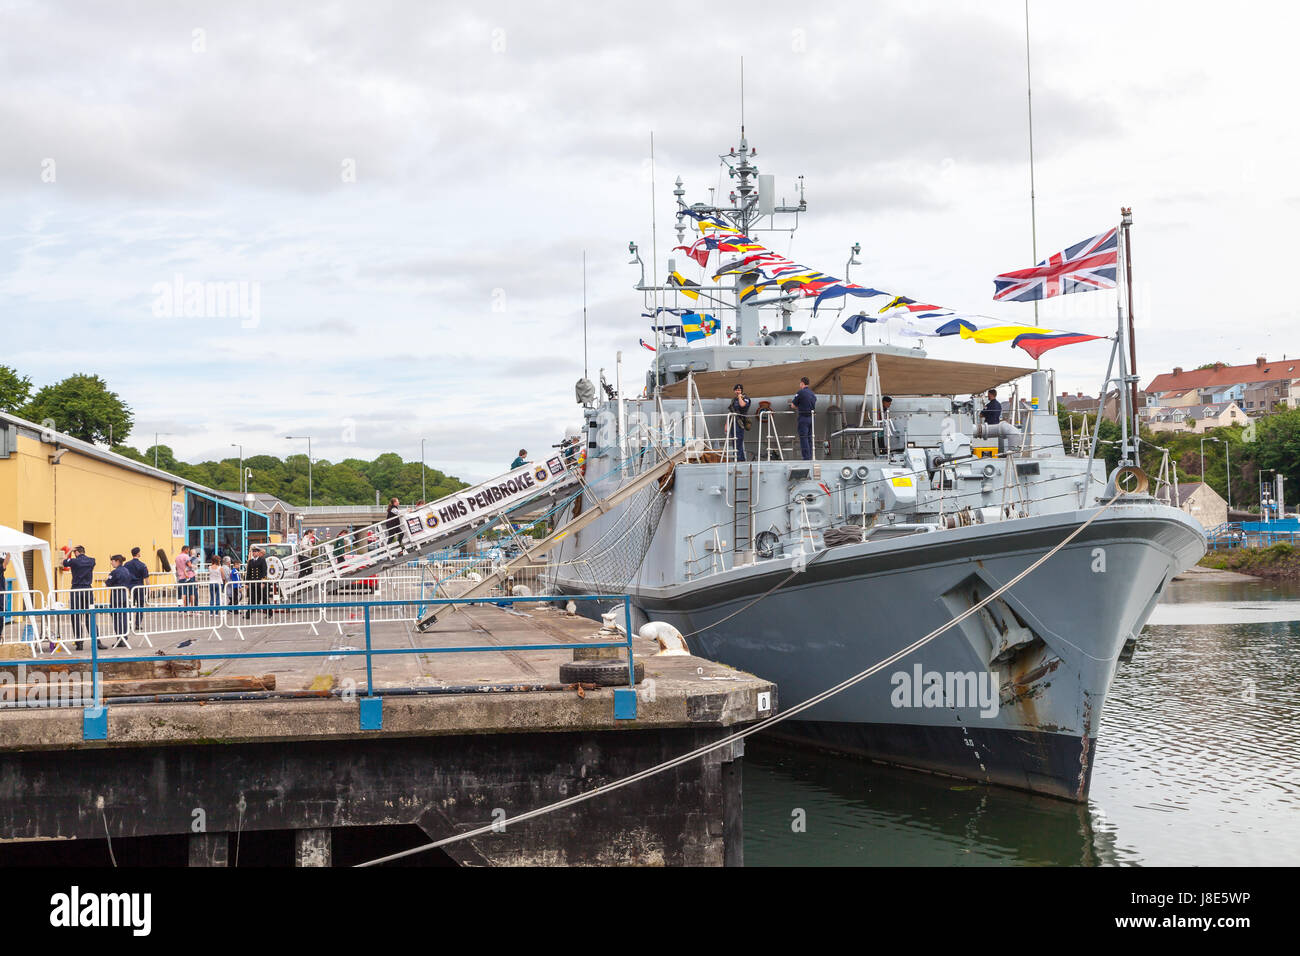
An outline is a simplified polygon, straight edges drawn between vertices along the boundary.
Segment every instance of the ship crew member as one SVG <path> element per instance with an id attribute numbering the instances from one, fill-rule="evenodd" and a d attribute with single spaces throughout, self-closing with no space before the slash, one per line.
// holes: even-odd
<path id="1" fill-rule="evenodd" d="M 93 572 L 96 560 L 86 556 L 84 546 L 79 545 L 74 548 L 71 556 L 65 558 L 62 567 L 71 571 L 72 580 L 69 606 L 74 610 L 88 610 L 92 602 Z M 72 619 L 72 626 L 78 652 L 83 649 L 84 643 L 82 636 L 83 618 L 85 626 L 89 629 L 90 614 L 73 614 Z M 105 649 L 102 642 L 97 642 L 98 649 Z"/>
<path id="2" fill-rule="evenodd" d="M 135 581 L 132 571 L 126 567 L 125 559 L 120 553 L 110 557 L 112 568 L 107 577 L 106 584 L 109 589 L 111 607 L 119 610 L 112 615 L 114 632 L 116 639 L 113 646 L 128 646 L 125 637 L 128 627 L 129 614 L 127 610 L 130 591 Z"/>
<path id="3" fill-rule="evenodd" d="M 987 403 L 981 411 L 980 416 L 987 425 L 994 425 L 1000 422 L 1002 406 L 997 399 L 997 394 L 995 389 L 989 389 L 987 393 Z"/>
<path id="4" fill-rule="evenodd" d="M 879 441 L 882 453 L 887 455 L 892 450 L 893 426 L 890 416 L 890 411 L 892 404 L 892 396 L 885 395 L 881 400 L 881 415 L 878 423 L 881 427 Z"/>
<path id="5" fill-rule="evenodd" d="M 510 466 L 512 470 L 523 466 L 526 462 L 527 453 L 525 449 L 520 449 L 518 456 L 513 461 Z"/>
<path id="6" fill-rule="evenodd" d="M 140 547 L 132 547 L 131 552 L 131 559 L 125 563 L 124 567 L 131 576 L 132 582 L 129 588 L 134 604 L 137 608 L 146 606 L 147 593 L 145 589 L 149 576 L 149 571 L 146 564 L 140 560 Z M 140 631 L 143 627 L 143 615 L 138 610 L 135 615 L 135 628 Z"/>
<path id="7" fill-rule="evenodd" d="M 246 577 L 249 582 L 249 599 L 250 605 L 269 605 L 268 582 L 267 583 L 268 567 L 263 551 L 260 547 L 254 546 L 250 551 L 250 555 L 246 565 Z M 271 611 L 264 608 L 264 612 L 268 617 Z M 250 612 L 245 610 L 245 617 L 250 617 Z"/>
<path id="8" fill-rule="evenodd" d="M 578 456 L 580 440 L 576 430 L 570 429 L 562 441 L 560 447 L 565 466 L 570 468 L 576 461 Z"/>
<path id="9" fill-rule="evenodd" d="M 732 413 L 731 424 L 731 433 L 735 454 L 735 460 L 739 462 L 745 462 L 744 433 L 750 427 L 748 413 L 753 401 L 744 394 L 742 383 L 737 383 L 733 390 L 733 398 L 728 409 Z"/>
<path id="10" fill-rule="evenodd" d="M 797 426 L 802 460 L 812 460 L 812 415 L 816 405 L 816 396 L 810 386 L 810 379 L 805 376 L 800 378 L 800 386 L 794 397 L 788 405 L 797 411 Z"/>

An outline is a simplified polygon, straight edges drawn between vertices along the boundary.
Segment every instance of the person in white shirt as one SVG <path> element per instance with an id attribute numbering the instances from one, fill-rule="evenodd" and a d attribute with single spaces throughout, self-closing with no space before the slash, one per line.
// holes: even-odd
<path id="1" fill-rule="evenodd" d="M 228 573 L 220 557 L 214 556 L 208 566 L 209 604 L 214 607 L 218 607 L 224 603 L 225 591 L 225 586 L 228 580 Z"/>

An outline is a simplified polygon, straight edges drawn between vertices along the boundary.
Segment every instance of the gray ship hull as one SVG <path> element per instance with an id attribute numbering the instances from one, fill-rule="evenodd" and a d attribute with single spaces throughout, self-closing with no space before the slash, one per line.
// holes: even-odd
<path id="1" fill-rule="evenodd" d="M 781 732 L 820 747 L 890 763 L 1080 801 L 1088 795 L 1100 714 L 1126 639 L 1139 633 L 1170 577 L 1197 561 L 1205 549 L 1201 527 L 1176 509 L 1145 500 L 1115 504 L 1061 552 L 996 601 L 916 652 L 781 726 Z M 686 635 L 693 652 L 775 681 L 785 705 L 800 702 L 875 664 L 954 618 L 1023 570 L 1095 512 L 1094 508 L 826 549 L 796 572 L 791 558 L 768 561 L 665 587 L 628 586 L 640 615 L 671 623 Z M 560 581 L 560 590 L 581 591 L 577 583 Z"/>

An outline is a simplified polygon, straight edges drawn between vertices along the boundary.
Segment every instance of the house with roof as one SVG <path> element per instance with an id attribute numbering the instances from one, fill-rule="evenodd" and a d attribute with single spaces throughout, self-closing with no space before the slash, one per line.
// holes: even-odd
<path id="1" fill-rule="evenodd" d="M 1260 355 L 1252 365 L 1231 366 L 1218 364 L 1207 368 L 1188 371 L 1176 366 L 1172 372 L 1159 375 L 1148 384 L 1146 392 L 1156 398 L 1156 403 L 1163 408 L 1213 404 L 1232 401 L 1252 416 L 1271 413 L 1282 406 L 1289 406 L 1293 389 L 1300 389 L 1300 360 L 1271 361 Z"/>
<path id="2" fill-rule="evenodd" d="M 1248 384 L 1244 390 L 1242 405 L 1245 409 L 1248 415 L 1255 416 L 1270 414 L 1276 411 L 1294 406 L 1290 403 L 1291 391 L 1286 383 L 1266 381 Z"/>
<path id="3" fill-rule="evenodd" d="M 1228 520 L 1228 507 L 1223 497 L 1207 484 L 1200 482 L 1190 482 L 1178 484 L 1175 506 L 1197 520 L 1206 530 L 1211 529 Z"/>
<path id="4" fill-rule="evenodd" d="M 1102 417 L 1111 421 L 1118 421 L 1121 404 L 1116 389 L 1110 389 L 1106 393 L 1102 410 Z M 1138 413 L 1141 417 L 1143 409 L 1147 406 L 1147 396 L 1145 392 L 1139 390 L 1136 401 Z"/>
<path id="5" fill-rule="evenodd" d="M 1241 407 L 1235 402 L 1221 402 L 1168 409 L 1157 409 L 1155 414 L 1148 420 L 1148 426 L 1153 432 L 1172 431 L 1188 431 L 1196 433 L 1203 433 L 1208 429 L 1236 425 L 1245 425 L 1249 418 Z"/>
<path id="6" fill-rule="evenodd" d="M 1074 393 L 1062 392 L 1057 401 L 1058 407 L 1063 407 L 1069 412 L 1075 413 L 1086 412 L 1096 412 L 1099 400 L 1095 397 L 1088 396 L 1081 392 Z"/>
<path id="7" fill-rule="evenodd" d="M 1246 388 L 1246 383 L 1236 383 L 1230 386 L 1213 386 L 1198 390 L 1201 404 L 1216 404 L 1230 402 L 1236 402 L 1240 405 L 1244 400 L 1244 395 Z"/>

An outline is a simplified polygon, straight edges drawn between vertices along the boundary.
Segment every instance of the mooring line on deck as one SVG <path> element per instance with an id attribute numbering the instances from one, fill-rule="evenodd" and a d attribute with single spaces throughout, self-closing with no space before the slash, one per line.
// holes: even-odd
<path id="1" fill-rule="evenodd" d="M 380 865 L 476 837 L 502 831 L 511 824 L 520 823 L 590 800 L 677 767 L 783 722 L 835 696 L 911 654 L 974 614 L 1009 590 L 1050 559 L 1077 537 L 1112 506 L 1124 492 L 1118 489 L 1113 497 L 1049 551 L 1009 581 L 946 623 L 913 643 L 851 677 L 782 712 L 695 750 L 583 793 L 498 821 L 413 848 L 357 864 L 361 867 Z"/>

